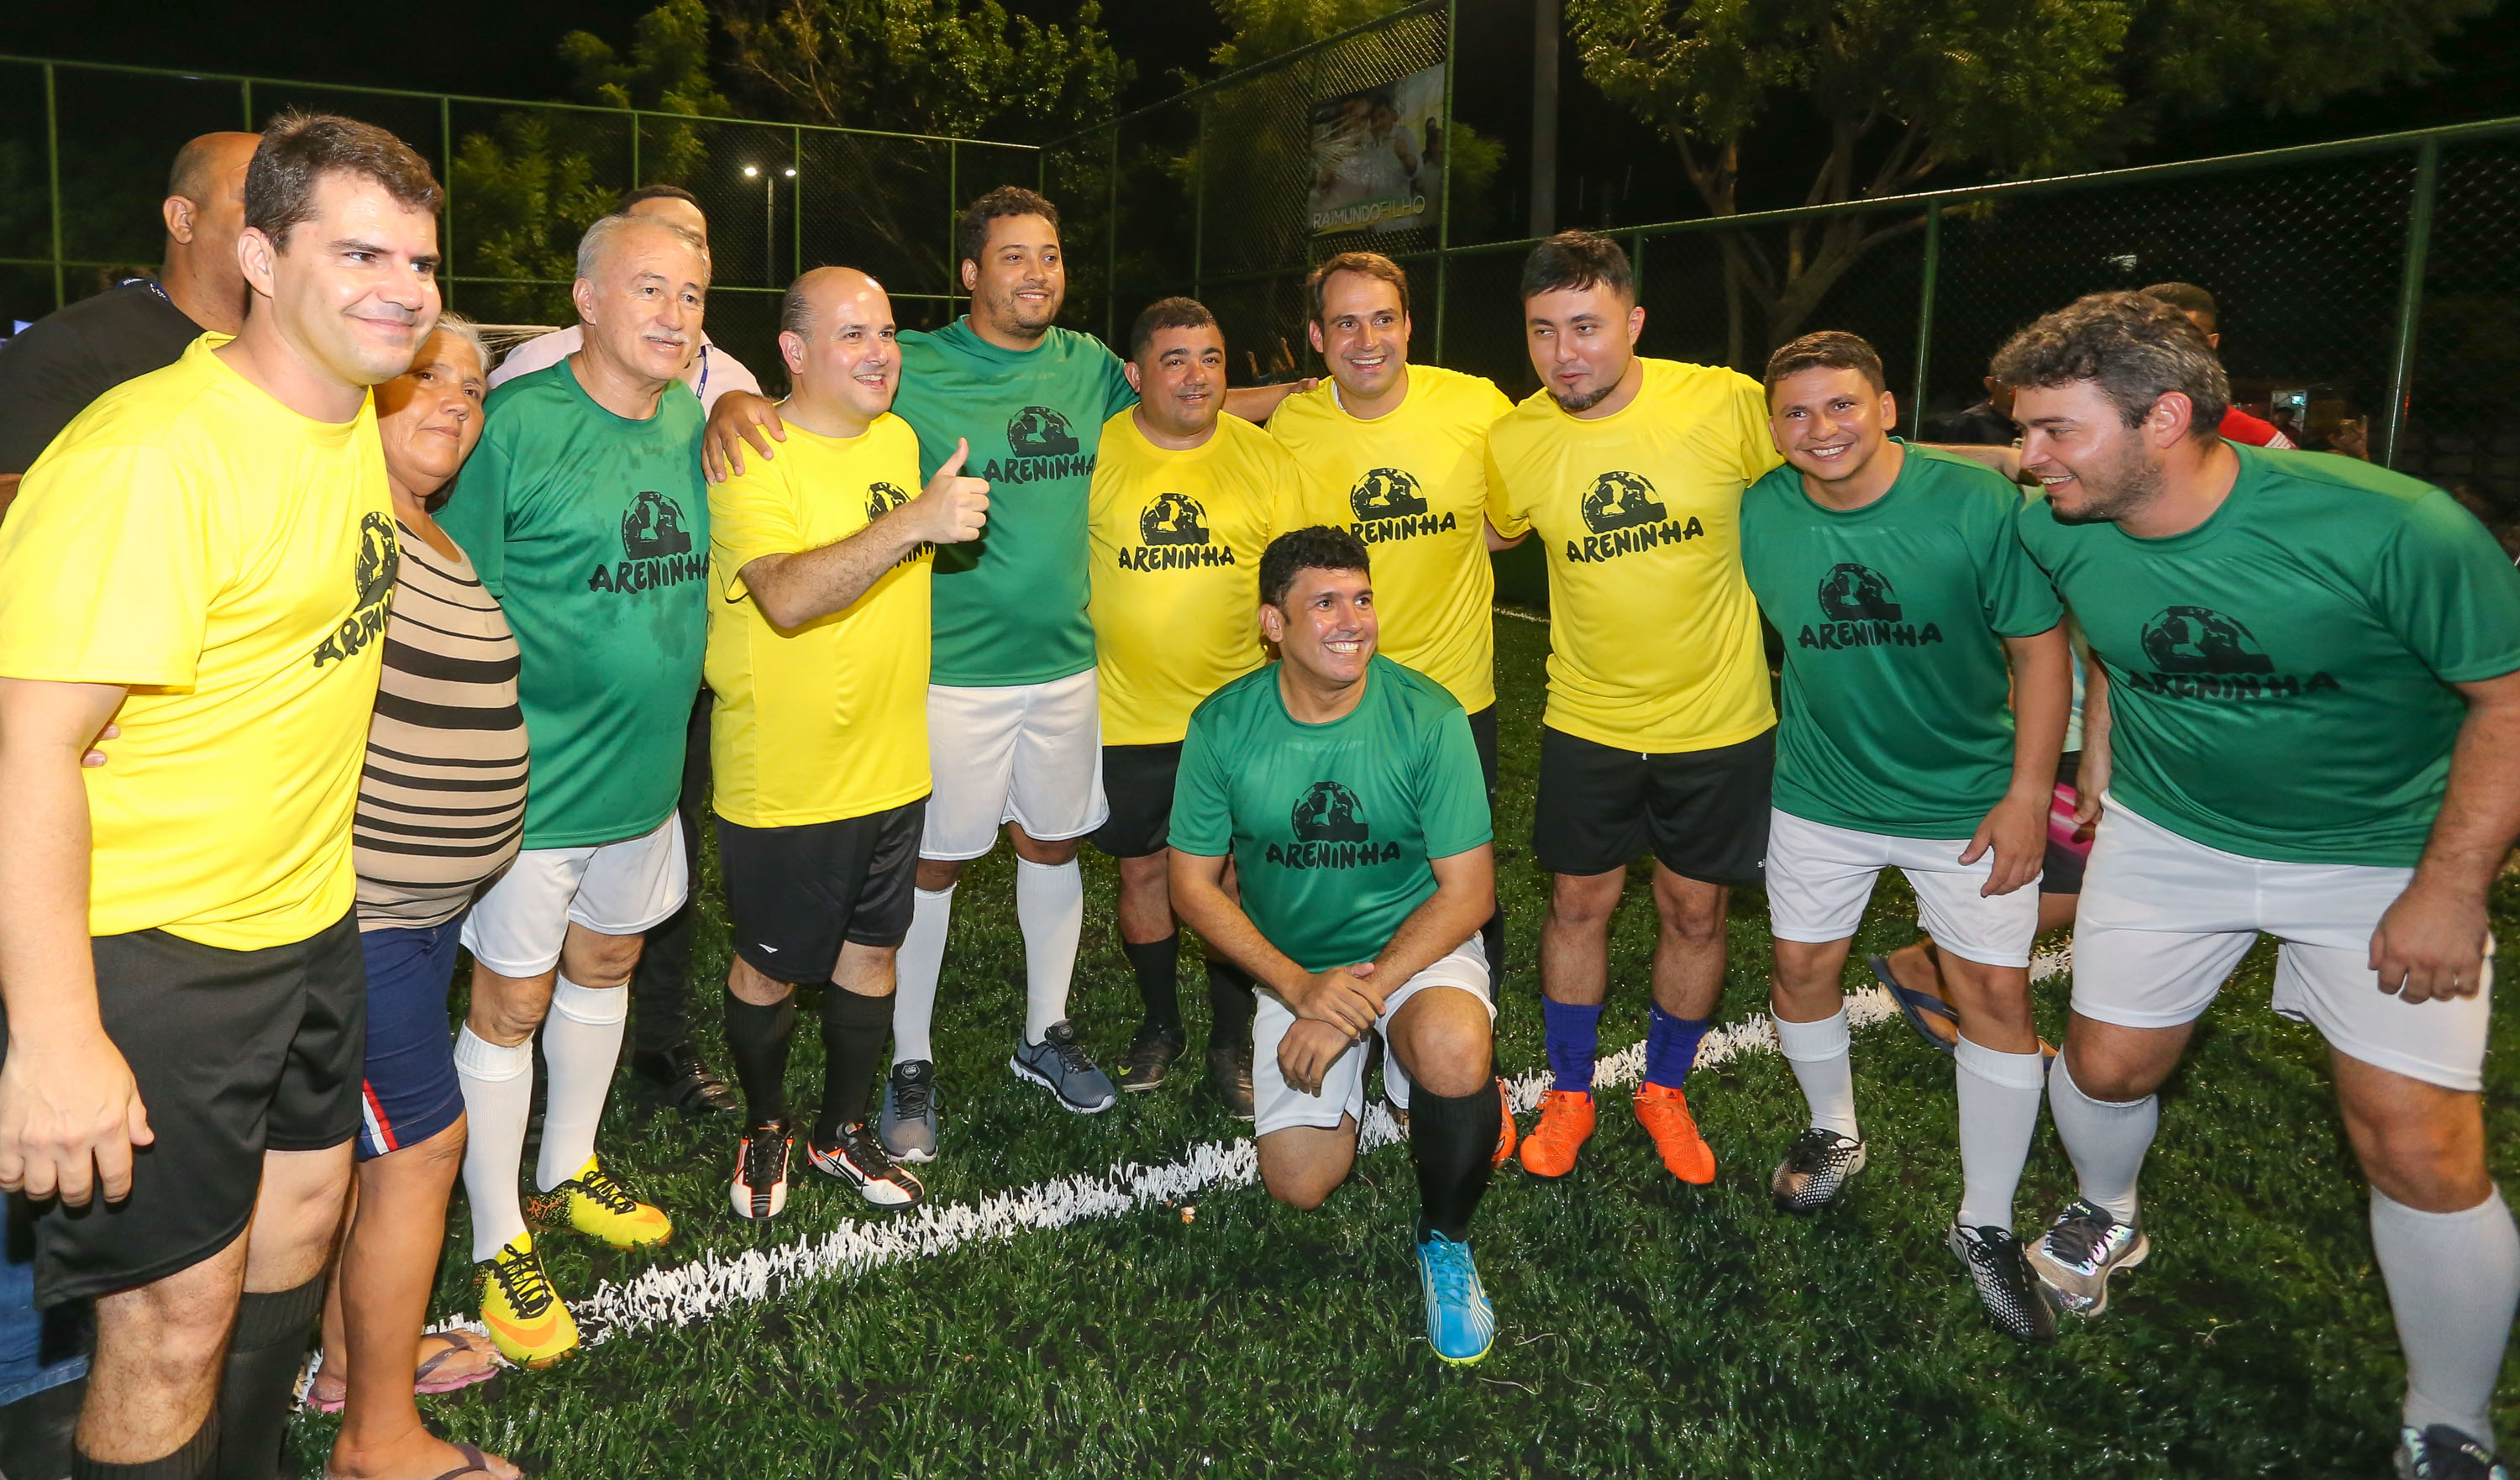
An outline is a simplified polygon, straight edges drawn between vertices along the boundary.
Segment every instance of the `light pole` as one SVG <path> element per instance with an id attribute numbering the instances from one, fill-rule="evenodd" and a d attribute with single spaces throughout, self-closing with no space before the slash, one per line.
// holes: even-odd
<path id="1" fill-rule="evenodd" d="M 747 164 L 741 168 L 745 179 L 762 178 L 765 188 L 765 282 L 768 287 L 777 288 L 776 269 L 775 195 L 777 179 L 755 165 Z M 793 166 L 783 169 L 782 174 L 792 182 L 799 172 Z"/>

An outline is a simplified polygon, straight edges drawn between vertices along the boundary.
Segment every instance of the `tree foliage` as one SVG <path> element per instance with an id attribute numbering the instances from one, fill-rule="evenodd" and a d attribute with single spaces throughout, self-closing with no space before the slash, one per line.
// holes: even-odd
<path id="1" fill-rule="evenodd" d="M 1569 26 L 1589 80 L 1674 144 L 1687 177 L 1713 215 L 1742 212 L 1744 145 L 1788 108 L 1809 109 L 1825 126 L 1826 146 L 1802 179 L 1752 182 L 1761 200 L 1783 203 L 1785 189 L 1799 187 L 1803 204 L 1830 203 L 1900 193 L 1950 167 L 2027 176 L 2114 158 L 2165 121 L 2243 107 L 2308 111 L 2342 93 L 2428 75 L 2438 40 L 2494 0 L 1565 0 Z M 1921 224 L 1921 218 L 1865 213 L 1793 226 L 1777 245 L 1740 232 L 1724 235 L 1733 362 L 1744 360 L 1743 299 L 1762 311 L 1769 344 L 1793 336 L 1832 287 L 1875 246 Z"/>

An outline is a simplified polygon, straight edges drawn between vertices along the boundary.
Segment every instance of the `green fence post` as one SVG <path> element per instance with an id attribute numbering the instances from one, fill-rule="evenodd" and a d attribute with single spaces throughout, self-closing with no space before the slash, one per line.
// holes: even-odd
<path id="1" fill-rule="evenodd" d="M 1203 287 L 1203 258 L 1206 183 L 1210 163 L 1207 151 L 1209 109 L 1206 95 L 1202 95 L 1197 106 L 1193 215 L 1192 270 L 1192 298 L 1200 297 Z"/>
<path id="2" fill-rule="evenodd" d="M 66 304 L 66 280 L 64 264 L 64 205 L 61 189 L 56 81 L 56 67 L 48 62 L 43 67 L 50 205 L 50 240 L 56 310 Z"/>
<path id="3" fill-rule="evenodd" d="M 445 240 L 441 245 L 440 283 L 446 306 L 454 306 L 456 262 L 454 243 L 455 227 L 454 157 L 452 151 L 451 118 L 451 100 L 442 94 L 439 98 L 442 166 L 444 174 L 441 184 Z"/>
<path id="4" fill-rule="evenodd" d="M 1645 246 L 1647 239 L 1642 231 L 1632 235 L 1630 242 L 1631 270 L 1637 301 L 1642 301 L 1645 285 Z"/>
<path id="5" fill-rule="evenodd" d="M 1116 270 L 1117 261 L 1119 152 L 1120 122 L 1115 119 L 1110 125 L 1110 142 L 1108 151 L 1106 218 L 1104 230 L 1106 242 L 1106 273 L 1103 292 L 1105 303 L 1103 339 L 1107 345 L 1115 340 Z"/>
<path id="6" fill-rule="evenodd" d="M 791 260 L 795 275 L 801 277 L 806 270 L 803 247 L 803 228 L 802 192 L 804 176 L 802 170 L 801 126 L 792 130 L 791 174 L 791 200 L 793 250 Z"/>
<path id="7" fill-rule="evenodd" d="M 629 112 L 630 143 L 630 178 L 627 189 L 636 190 L 643 182 L 642 176 L 641 140 L 642 134 L 639 111 L 634 109 Z"/>
<path id="8" fill-rule="evenodd" d="M 1438 366 L 1444 364 L 1449 296 L 1450 220 L 1453 198 L 1453 180 L 1455 88 L 1458 68 L 1458 0 L 1446 0 L 1444 40 L 1445 73 L 1444 81 L 1441 196 L 1439 207 L 1436 269 L 1436 307 L 1433 360 Z"/>
<path id="9" fill-rule="evenodd" d="M 958 145 L 948 141 L 948 220 L 946 310 L 949 324 L 954 317 L 955 290 L 959 284 L 958 241 L 960 205 Z"/>
<path id="10" fill-rule="evenodd" d="M 2390 381 L 2390 399 L 2378 459 L 2382 466 L 2393 468 L 2409 399 L 2415 348 L 2423 297 L 2432 218 L 2439 169 L 2439 139 L 2427 138 L 2419 147 L 2408 221 L 2401 291 Z"/>
<path id="11" fill-rule="evenodd" d="M 256 132 L 251 77 L 241 78 L 241 98 L 243 121 L 242 126 L 245 132 Z"/>
<path id="12" fill-rule="evenodd" d="M 1923 262 L 1916 347 L 1913 371 L 1913 399 L 1904 422 L 1909 437 L 1920 436 L 1927 392 L 1939 258 L 1939 242 L 1942 214 L 1941 202 L 1928 203 L 1925 217 Z"/>

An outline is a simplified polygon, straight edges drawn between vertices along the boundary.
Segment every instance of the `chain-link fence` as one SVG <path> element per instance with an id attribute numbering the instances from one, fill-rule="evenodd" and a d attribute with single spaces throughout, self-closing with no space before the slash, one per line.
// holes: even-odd
<path id="1" fill-rule="evenodd" d="M 1625 243 L 1638 264 L 1648 353 L 1755 371 L 1775 344 L 1815 328 L 1851 330 L 1871 339 L 1892 369 L 1905 424 L 1926 427 L 1983 398 L 1985 363 L 2006 335 L 2082 292 L 2180 280 L 2205 286 L 2221 302 L 2222 350 L 2239 401 L 2316 446 L 2349 447 L 2469 495 L 2507 519 L 2520 510 L 2520 119 L 2261 154 L 1720 219 L 1638 223 L 1619 218 L 1620 196 L 1600 197 L 1584 214 Z M 1224 322 L 1237 381 L 1322 372 L 1306 341 L 1301 281 L 1313 264 L 1344 248 L 1382 250 L 1411 273 L 1418 357 L 1486 375 L 1518 395 L 1537 387 L 1522 342 L 1514 281 L 1530 241 L 1505 240 L 1491 186 L 1504 150 L 1463 118 L 1511 118 L 1525 78 L 1455 73 L 1457 5 L 1431 0 L 1050 146 L 1046 174 L 1070 220 L 1070 323 L 1118 339 L 1142 305 L 1168 292 L 1200 296 Z M 1337 202 L 1375 195 L 1429 201 L 1423 213 L 1357 226 Z M 1441 66 L 1440 113 L 1412 111 L 1411 91 Z M 1396 148 L 1402 166 L 1372 181 L 1359 165 Z"/>
<path id="2" fill-rule="evenodd" d="M 952 230 L 962 204 L 989 187 L 1042 182 L 1042 153 L 1030 146 L 687 115 L 0 57 L 0 318 L 22 323 L 158 264 L 162 241 L 158 210 L 176 149 L 202 132 L 254 128 L 290 109 L 338 112 L 388 128 L 428 157 L 449 195 L 442 228 L 447 304 L 490 325 L 544 326 L 573 322 L 567 299 L 578 235 L 633 185 L 675 184 L 692 191 L 709 217 L 714 279 L 705 323 L 710 335 L 774 386 L 783 380 L 775 342 L 778 293 L 801 268 L 834 262 L 863 267 L 887 285 L 903 327 L 936 327 L 962 307 Z"/>

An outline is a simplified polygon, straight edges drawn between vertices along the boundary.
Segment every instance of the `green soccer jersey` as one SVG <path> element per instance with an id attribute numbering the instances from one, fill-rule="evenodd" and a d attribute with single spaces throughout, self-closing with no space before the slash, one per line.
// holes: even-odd
<path id="1" fill-rule="evenodd" d="M 1488 844 L 1493 835 L 1481 769 L 1465 712 L 1444 686 L 1377 654 L 1369 665 L 1365 694 L 1350 714 L 1324 725 L 1299 724 L 1284 709 L 1275 663 L 1227 684 L 1204 701 L 1192 716 L 1175 785 L 1169 844 L 1187 854 L 1234 857 L 1244 910 L 1265 938 L 1309 972 L 1369 962 L 1386 946 L 1404 919 L 1438 888 L 1429 863 Z"/>
<path id="2" fill-rule="evenodd" d="M 2195 842 L 2268 861 L 2407 867 L 2416 863 L 2441 802 L 2463 700 L 2448 686 L 2520 670 L 2520 573 L 2472 516 L 2437 488 L 2340 455 L 2236 447 L 2238 477 L 2223 505 L 2199 527 L 2165 539 L 2137 539 L 2110 522 L 2063 523 L 2044 500 L 2025 506 L 2018 518 L 2024 544 L 2074 611 L 2109 680 L 2111 793 L 2130 810 Z"/>
<path id="3" fill-rule="evenodd" d="M 2010 785 L 2014 737 L 2002 638 L 2034 636 L 2058 624 L 2060 604 L 2014 533 L 2019 495 L 2003 477 L 1979 464 L 1905 443 L 1904 465 L 1888 492 L 1865 508 L 1840 513 L 1814 502 L 1791 464 L 1765 474 L 1743 497 L 1741 542 L 1747 577 L 1762 608 L 1784 639 L 1783 699 L 1773 797 L 1778 809 L 1819 823 L 1892 836 L 1968 838 Z"/>
<path id="4" fill-rule="evenodd" d="M 486 404 L 484 433 L 437 520 L 470 556 L 484 586 L 501 602 L 519 648 L 518 693 L 533 756 L 522 845 L 530 849 L 598 845 L 642 835 L 672 814 L 680 791 L 687 727 L 700 681 L 706 631 L 707 497 L 698 454 L 703 408 L 681 381 L 669 385 L 652 418 L 623 419 L 593 402 L 566 360 L 495 387 Z"/>
<path id="5" fill-rule="evenodd" d="M 1108 417 L 1137 403 L 1118 358 L 1093 336 L 1055 327 L 1031 351 L 1012 351 L 988 343 L 962 318 L 938 332 L 903 332 L 900 388 L 893 409 L 919 435 L 922 479 L 931 476 L 964 438 L 971 447 L 965 471 L 990 482 L 987 527 L 979 540 L 937 549 L 933 564 L 931 683 L 948 686 L 994 687 L 1042 683 L 1077 674 L 1095 666 L 1093 632 L 1087 613 L 1089 574 L 1088 503 L 1102 427 Z"/>

